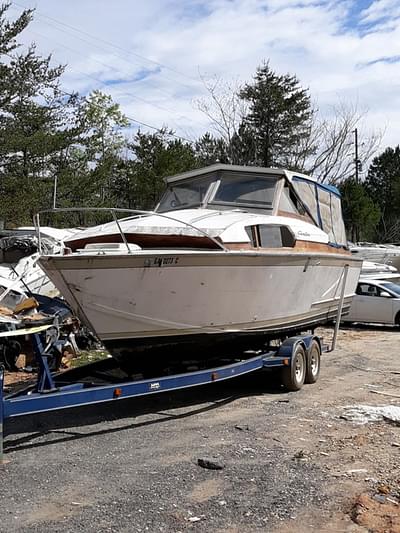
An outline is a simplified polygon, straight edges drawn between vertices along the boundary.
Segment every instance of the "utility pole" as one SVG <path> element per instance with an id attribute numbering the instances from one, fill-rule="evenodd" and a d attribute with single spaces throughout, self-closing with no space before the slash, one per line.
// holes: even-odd
<path id="1" fill-rule="evenodd" d="M 57 174 L 55 174 L 54 179 L 53 197 L 53 209 L 57 208 L 56 207 L 57 191 L 57 178 L 58 178 Z"/>
<path id="2" fill-rule="evenodd" d="M 359 172 L 361 169 L 361 161 L 359 160 L 358 153 L 358 130 L 359 129 L 355 128 L 354 133 L 355 157 L 354 161 L 355 163 L 355 179 L 356 183 L 359 183 Z"/>

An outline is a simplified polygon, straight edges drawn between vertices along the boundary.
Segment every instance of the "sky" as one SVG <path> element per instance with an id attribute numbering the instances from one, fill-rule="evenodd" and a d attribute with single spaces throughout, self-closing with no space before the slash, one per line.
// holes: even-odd
<path id="1" fill-rule="evenodd" d="M 296 74 L 303 88 L 308 88 L 315 104 L 323 115 L 330 116 L 334 107 L 344 102 L 365 112 L 365 118 L 359 129 L 360 142 L 373 131 L 383 133 L 381 148 L 400 144 L 400 0 L 141 0 L 19 0 L 13 3 L 8 13 L 14 17 L 24 8 L 36 8 L 34 20 L 21 36 L 25 44 L 35 41 L 40 55 L 52 54 L 53 64 L 66 64 L 61 86 L 66 90 L 86 94 L 97 88 L 111 95 L 128 117 L 157 128 L 168 126 L 182 137 L 192 140 L 211 128 L 209 120 L 200 110 L 195 102 L 208 97 L 203 80 L 221 79 L 236 83 L 250 82 L 258 66 L 267 60 L 273 70 L 281 74 Z M 152 130 L 141 125 L 142 130 Z"/>

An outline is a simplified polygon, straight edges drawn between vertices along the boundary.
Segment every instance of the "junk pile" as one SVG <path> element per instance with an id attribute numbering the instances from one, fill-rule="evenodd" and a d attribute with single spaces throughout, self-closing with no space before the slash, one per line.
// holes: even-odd
<path id="1" fill-rule="evenodd" d="M 0 309 L 0 362 L 9 370 L 24 370 L 31 371 L 36 364 L 35 347 L 32 336 L 39 333 L 43 338 L 43 344 L 52 343 L 54 348 L 49 351 L 49 365 L 51 370 L 57 370 L 61 368 L 70 366 L 70 360 L 80 354 L 80 348 L 98 348 L 98 340 L 82 326 L 79 320 L 73 316 L 72 312 L 65 302 L 59 298 L 51 298 L 38 295 L 23 299 L 13 310 L 1 304 Z"/>
<path id="2" fill-rule="evenodd" d="M 38 239 L 32 226 L 13 230 L 0 230 L 0 300 L 9 295 L 11 299 L 18 298 L 19 294 L 34 293 L 49 296 L 58 296 L 58 291 L 42 270 L 38 264 L 39 255 L 38 250 Z M 41 231 L 41 252 L 54 254 L 62 252 L 64 239 L 74 234 L 78 230 L 60 230 L 45 226 Z"/>
<path id="3" fill-rule="evenodd" d="M 73 314 L 65 301 L 58 297 L 58 291 L 39 266 L 38 240 L 35 228 L 27 227 L 14 230 L 0 230 L 0 362 L 9 370 L 25 369 L 29 370 L 36 365 L 32 335 L 40 334 L 46 344 L 50 332 L 57 331 L 57 341 L 53 344 L 58 348 L 51 351 L 50 364 L 52 370 L 57 370 L 61 367 L 70 365 L 70 360 L 80 354 L 80 349 L 91 349 L 99 347 L 99 341 Z M 62 253 L 64 239 L 74 234 L 78 230 L 60 230 L 49 227 L 41 228 L 41 253 Z"/>

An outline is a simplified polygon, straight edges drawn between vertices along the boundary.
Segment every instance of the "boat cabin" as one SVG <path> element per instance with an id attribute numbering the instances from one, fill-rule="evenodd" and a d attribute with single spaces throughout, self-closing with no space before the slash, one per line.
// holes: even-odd
<path id="1" fill-rule="evenodd" d="M 308 176 L 284 170 L 216 164 L 212 166 L 166 178 L 166 190 L 153 213 L 135 215 L 121 220 L 119 227 L 124 233 L 126 242 L 143 249 L 149 248 L 212 249 L 218 248 L 231 249 L 292 248 L 300 241 L 319 243 L 331 248 L 347 248 L 347 243 L 341 211 L 340 196 L 335 188 L 321 184 Z M 89 229 L 67 241 L 72 250 L 83 250 L 98 253 L 103 243 L 122 243 L 121 235 L 117 231 L 115 222 Z M 112 253 L 110 245 L 105 252 Z M 120 253 L 119 247 L 114 253 Z"/>
<path id="2" fill-rule="evenodd" d="M 155 210 L 161 214 L 177 210 L 199 208 L 217 210 L 230 210 L 289 217 L 300 219 L 315 225 L 329 235 L 329 243 L 342 247 L 348 246 L 341 210 L 340 193 L 335 187 L 319 183 L 309 176 L 284 170 L 253 167 L 234 166 L 218 164 L 213 166 L 184 173 L 166 179 L 167 188 Z"/>

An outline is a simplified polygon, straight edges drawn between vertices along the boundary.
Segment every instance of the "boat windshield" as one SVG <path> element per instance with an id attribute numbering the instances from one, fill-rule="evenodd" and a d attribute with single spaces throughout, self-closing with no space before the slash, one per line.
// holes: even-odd
<path id="1" fill-rule="evenodd" d="M 197 207 L 201 206 L 208 190 L 211 184 L 215 181 L 215 177 L 211 178 L 186 181 L 169 185 L 161 200 L 157 209 L 158 212 L 162 212 L 191 207 Z"/>
<path id="2" fill-rule="evenodd" d="M 273 177 L 249 176 L 232 177 L 228 176 L 221 178 L 219 186 L 211 203 L 223 206 L 225 205 L 230 207 L 235 206 L 239 207 L 271 210 L 272 209 L 277 178 Z"/>
<path id="3" fill-rule="evenodd" d="M 275 176 L 247 175 L 237 175 L 233 174 L 215 175 L 170 183 L 158 206 L 157 211 L 162 212 L 195 207 L 211 207 L 218 206 L 218 209 L 228 209 L 243 208 L 250 211 L 267 210 L 272 211 L 276 184 L 279 178 Z"/>

